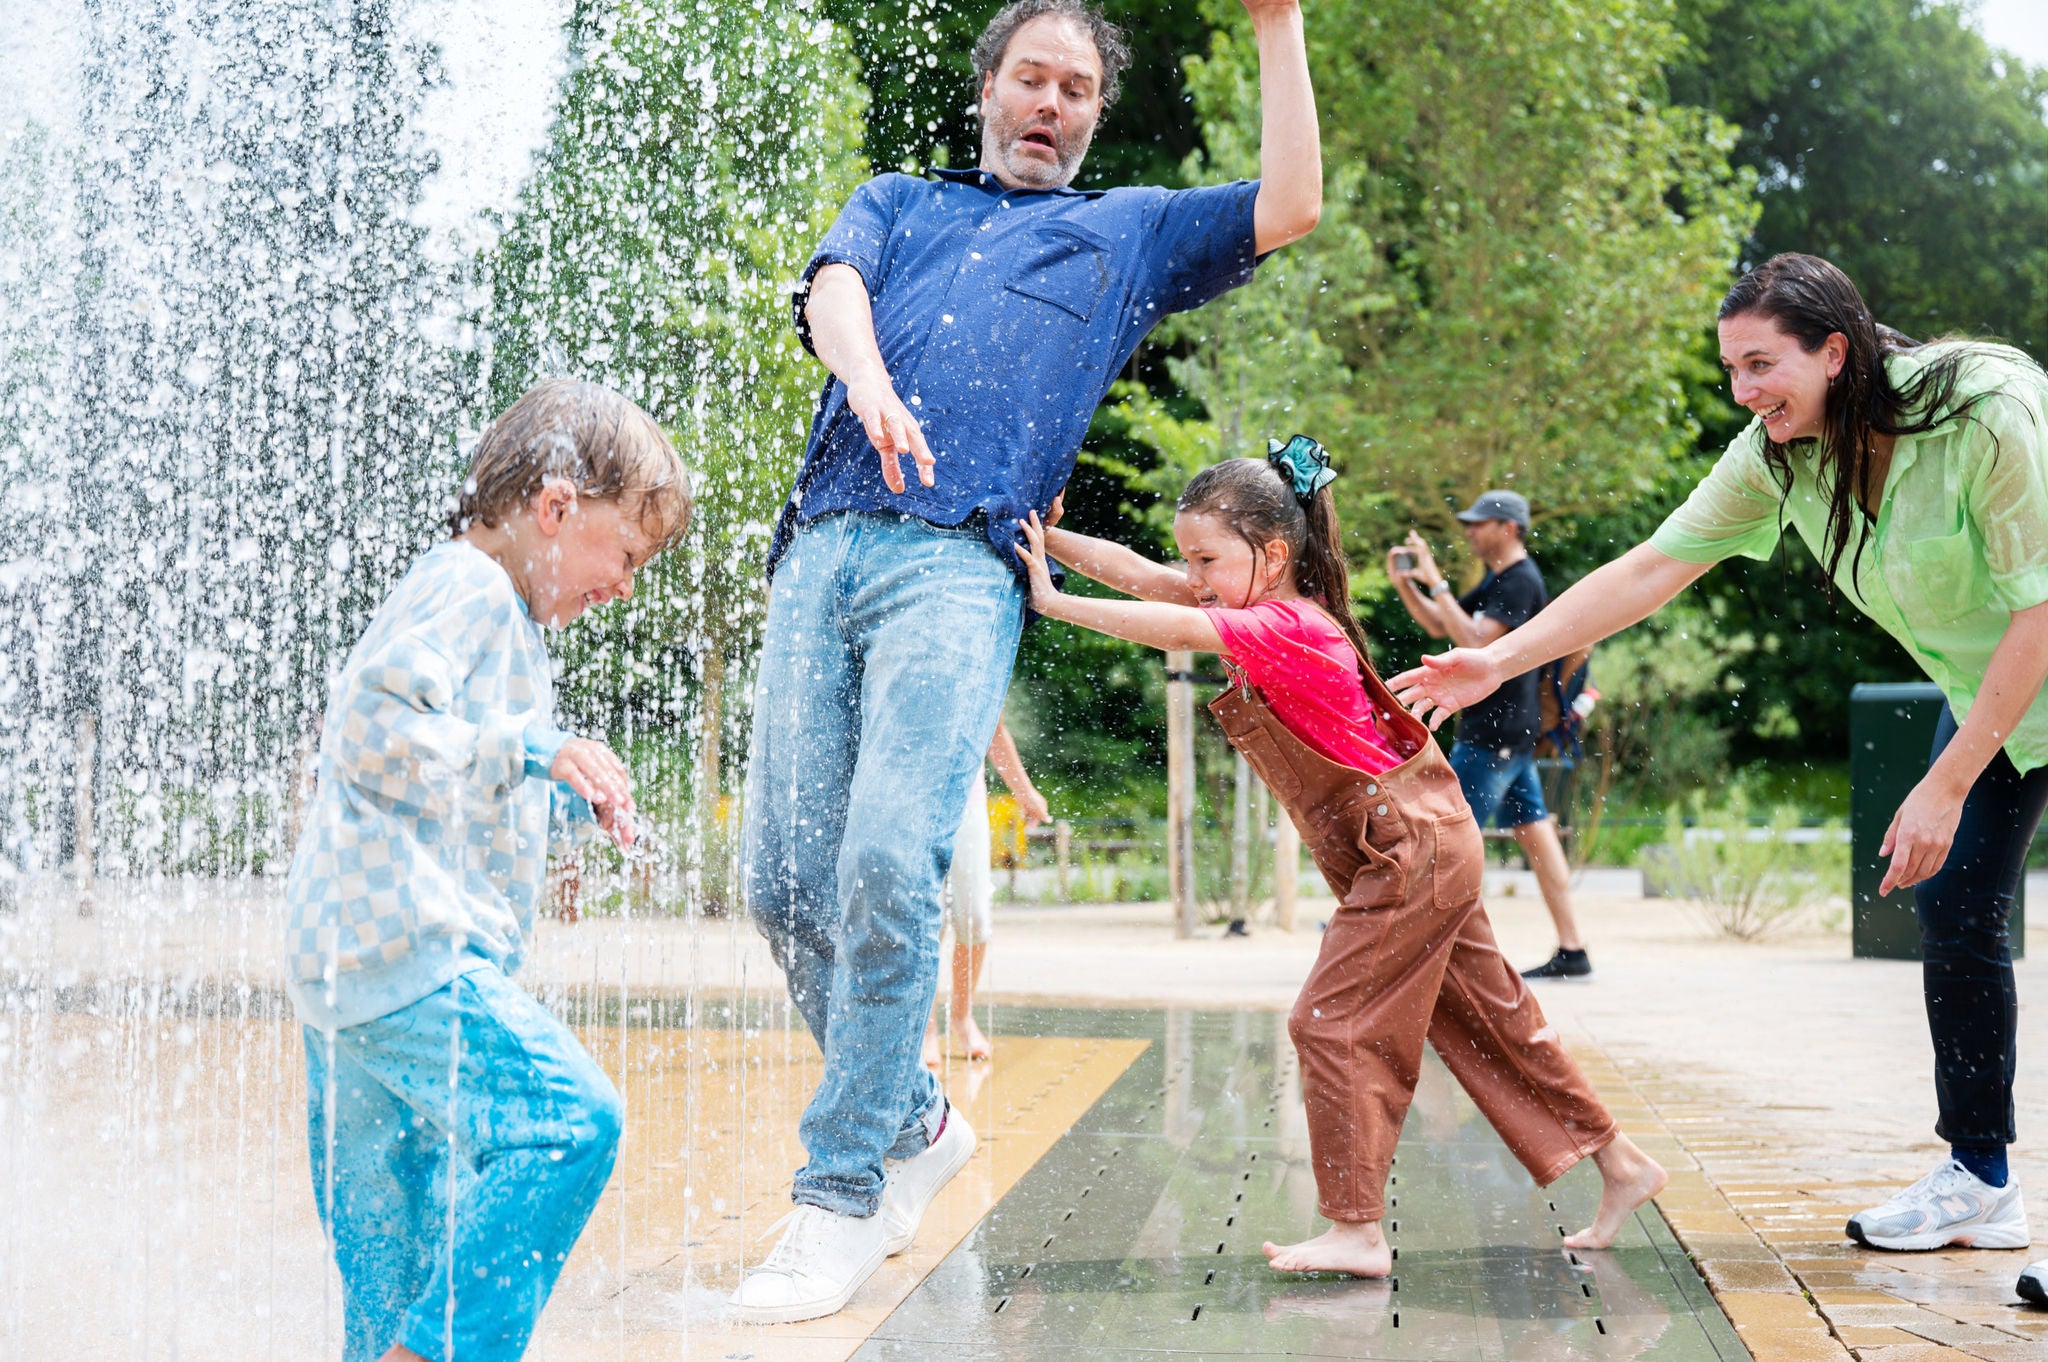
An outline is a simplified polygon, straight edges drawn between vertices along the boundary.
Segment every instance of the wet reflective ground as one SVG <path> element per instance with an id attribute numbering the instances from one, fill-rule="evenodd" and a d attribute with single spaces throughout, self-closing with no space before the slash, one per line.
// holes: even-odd
<path id="1" fill-rule="evenodd" d="M 833 1319 L 763 1330 L 722 1321 L 722 1301 L 786 1204 L 798 1114 L 817 1077 L 817 1053 L 776 997 L 626 996 L 595 986 L 550 994 L 627 1096 L 630 1118 L 618 1170 L 552 1301 L 530 1355 L 545 1362 L 606 1358 L 746 1359 L 1219 1357 L 1747 1359 L 1733 1332 L 1654 1210 L 1611 1252 L 1574 1256 L 1557 1241 L 1591 1216 L 1598 1182 L 1589 1164 L 1540 1193 L 1433 1060 L 1427 1065 L 1389 1189 L 1396 1278 L 1383 1283 L 1285 1278 L 1267 1269 L 1258 1245 L 1319 1231 L 1293 1050 L 1279 1013 L 997 1009 L 993 1064 L 949 1066 L 947 1087 L 984 1137 L 975 1158 L 935 1204 L 918 1239 Z M 258 977 L 237 986 L 186 976 L 131 986 L 81 980 L 0 1001 L 0 1356 L 153 1359 L 203 1355 L 319 1358 L 339 1355 L 339 1295 L 306 1186 L 301 1055 L 283 1000 Z"/>
<path id="2" fill-rule="evenodd" d="M 1749 1356 L 1655 1209 L 1645 1210 L 1614 1250 L 1575 1255 L 1558 1241 L 1592 1217 L 1599 1184 L 1589 1160 L 1546 1191 L 1536 1189 L 1432 1054 L 1396 1160 L 1387 1228 L 1397 1256 L 1393 1279 L 1380 1283 L 1283 1277 L 1267 1268 L 1259 1245 L 1320 1232 L 1294 1057 L 1281 1015 L 1269 1013 L 1132 1013 L 998 1009 L 996 1026 L 1008 1034 L 1123 1035 L 1156 1041 L 879 1328 L 856 1358 L 1014 1358 L 1163 1356 L 1430 1359 L 1695 1359 L 1730 1362 Z"/>

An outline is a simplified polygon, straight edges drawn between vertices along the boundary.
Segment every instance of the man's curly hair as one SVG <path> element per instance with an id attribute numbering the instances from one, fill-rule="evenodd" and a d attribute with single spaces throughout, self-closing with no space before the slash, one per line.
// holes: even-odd
<path id="1" fill-rule="evenodd" d="M 1131 51 L 1121 28 L 1104 17 L 1098 8 L 1081 0 L 1014 0 L 995 14 L 971 50 L 977 89 L 982 87 L 1003 61 L 1012 38 L 1021 27 L 1033 20 L 1047 15 L 1071 20 L 1085 29 L 1095 43 L 1102 69 L 1102 93 L 1104 106 L 1114 104 L 1120 93 L 1120 75 L 1131 63 Z"/>

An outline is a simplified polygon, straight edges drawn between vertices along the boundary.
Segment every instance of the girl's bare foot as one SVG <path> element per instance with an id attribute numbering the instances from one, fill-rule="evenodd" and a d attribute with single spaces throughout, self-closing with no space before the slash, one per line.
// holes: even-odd
<path id="1" fill-rule="evenodd" d="M 955 1050 L 964 1052 L 969 1060 L 988 1060 L 992 1053 L 992 1045 L 969 1012 L 963 1017 L 951 1017 L 949 1027 L 950 1041 Z"/>
<path id="2" fill-rule="evenodd" d="M 942 1058 L 939 1035 L 934 1021 L 929 1021 L 924 1037 L 922 1049 L 922 1062 L 925 1067 L 936 1070 L 942 1066 Z"/>
<path id="3" fill-rule="evenodd" d="M 1391 1251 L 1382 1234 L 1378 1220 L 1366 1222 L 1334 1222 L 1330 1230 L 1317 1237 L 1294 1245 L 1279 1246 L 1267 1241 L 1262 1247 L 1271 1267 L 1278 1271 L 1299 1272 L 1337 1272 L 1364 1278 L 1382 1278 L 1389 1275 L 1392 1265 Z"/>
<path id="4" fill-rule="evenodd" d="M 403 1345 L 394 1345 L 379 1362 L 427 1362 L 421 1356 Z"/>
<path id="5" fill-rule="evenodd" d="M 1602 1198 L 1592 1225 L 1564 1239 L 1565 1246 L 1576 1249 L 1598 1249 L 1610 1246 L 1637 1209 L 1662 1191 L 1668 1179 L 1665 1170 L 1624 1135 L 1619 1133 L 1592 1156 L 1603 1178 Z"/>

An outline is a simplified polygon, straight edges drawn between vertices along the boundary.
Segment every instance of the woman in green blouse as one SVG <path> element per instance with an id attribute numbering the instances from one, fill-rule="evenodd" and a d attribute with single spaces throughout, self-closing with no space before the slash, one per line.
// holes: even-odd
<path id="1" fill-rule="evenodd" d="M 1875 323 L 1853 282 L 1825 260 L 1794 254 L 1776 256 L 1740 279 L 1719 308 L 1719 345 L 1734 399 L 1757 417 L 1646 544 L 1588 575 L 1529 623 L 1482 649 L 1455 649 L 1393 679 L 1394 692 L 1433 725 L 1517 675 L 1640 621 L 1730 555 L 1768 558 L 1789 521 L 1824 565 L 1839 591 L 1901 642 L 1948 699 L 1926 774 L 1895 813 L 1880 854 L 1890 857 L 1882 891 L 1915 885 L 1942 1136 L 1952 1155 L 1920 1182 L 1849 1221 L 1849 1235 L 1875 1248 L 2024 1247 L 2029 1236 L 2018 1184 L 2008 1175 L 2017 1003 L 2005 924 L 2029 846 L 2048 800 L 2048 702 L 2037 698 L 2048 670 L 2048 374 L 2018 350 L 1976 342 L 1917 343 Z M 2048 1305 L 2048 1261 L 2026 1269 L 2019 1294 Z"/>

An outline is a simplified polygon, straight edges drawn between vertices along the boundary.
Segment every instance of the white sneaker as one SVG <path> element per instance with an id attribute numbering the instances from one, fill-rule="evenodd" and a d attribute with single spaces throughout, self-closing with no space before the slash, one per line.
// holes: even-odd
<path id="1" fill-rule="evenodd" d="M 885 1185 L 879 1219 L 885 1222 L 886 1253 L 893 1256 L 910 1248 L 926 1210 L 940 1191 L 967 1164 L 977 1144 L 975 1133 L 959 1109 L 949 1103 L 938 1135 L 925 1151 L 904 1160 L 884 1160 Z"/>
<path id="2" fill-rule="evenodd" d="M 780 1223 L 786 1227 L 779 1241 L 761 1265 L 749 1271 L 729 1301 L 728 1315 L 739 1322 L 754 1324 L 788 1323 L 830 1315 L 840 1310 L 886 1258 L 882 1215 L 856 1217 L 802 1204 Z"/>
<path id="3" fill-rule="evenodd" d="M 2031 1265 L 2022 1272 L 2015 1289 L 2018 1295 L 2029 1302 L 2039 1305 L 2048 1305 L 2048 1259 Z"/>
<path id="4" fill-rule="evenodd" d="M 1848 1221 L 1847 1235 L 1870 1247 L 1891 1250 L 1930 1250 L 1952 1245 L 1991 1249 L 2024 1248 L 2031 1240 L 2018 1180 L 2014 1177 L 2004 1188 L 1989 1186 L 1952 1158 L 1880 1206 L 1857 1213 Z"/>

